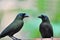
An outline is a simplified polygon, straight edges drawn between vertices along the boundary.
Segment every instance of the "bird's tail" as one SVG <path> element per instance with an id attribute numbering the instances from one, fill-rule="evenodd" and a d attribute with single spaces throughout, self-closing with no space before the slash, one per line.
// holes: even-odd
<path id="1" fill-rule="evenodd" d="M 0 39 L 3 37 L 0 33 Z"/>
<path id="2" fill-rule="evenodd" d="M 1 33 L 0 35 L 0 40 L 1 38 Z"/>

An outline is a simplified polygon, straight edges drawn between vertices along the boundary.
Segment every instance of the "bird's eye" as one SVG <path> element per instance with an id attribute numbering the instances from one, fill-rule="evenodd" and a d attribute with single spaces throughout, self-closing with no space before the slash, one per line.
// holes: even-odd
<path id="1" fill-rule="evenodd" d="M 19 16 L 23 16 L 21 13 Z"/>
<path id="2" fill-rule="evenodd" d="M 25 16 L 25 13 L 22 15 Z"/>

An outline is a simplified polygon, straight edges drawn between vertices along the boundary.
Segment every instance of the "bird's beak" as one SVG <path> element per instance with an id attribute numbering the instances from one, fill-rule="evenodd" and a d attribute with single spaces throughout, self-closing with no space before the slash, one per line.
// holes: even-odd
<path id="1" fill-rule="evenodd" d="M 24 17 L 28 17 L 30 16 L 26 16 Z"/>
<path id="2" fill-rule="evenodd" d="M 25 17 L 30 17 L 27 15 L 25 15 Z"/>
<path id="3" fill-rule="evenodd" d="M 38 16 L 38 18 L 41 18 L 41 16 Z"/>

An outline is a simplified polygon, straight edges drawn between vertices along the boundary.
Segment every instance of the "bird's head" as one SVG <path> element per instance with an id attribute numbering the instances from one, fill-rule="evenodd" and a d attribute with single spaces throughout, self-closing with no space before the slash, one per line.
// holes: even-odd
<path id="1" fill-rule="evenodd" d="M 49 20 L 48 16 L 44 15 L 39 16 L 37 17 L 40 18 L 44 21 L 49 21 Z"/>
<path id="2" fill-rule="evenodd" d="M 25 13 L 19 13 L 17 16 L 18 19 L 22 19 L 28 17 L 30 17 Z"/>

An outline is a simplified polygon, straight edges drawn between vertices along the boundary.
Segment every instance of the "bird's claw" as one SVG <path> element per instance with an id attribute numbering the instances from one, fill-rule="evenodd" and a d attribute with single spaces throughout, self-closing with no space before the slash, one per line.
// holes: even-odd
<path id="1" fill-rule="evenodd" d="M 16 39 L 12 39 L 15 40 L 20 40 L 22 39 L 14 38 Z"/>

